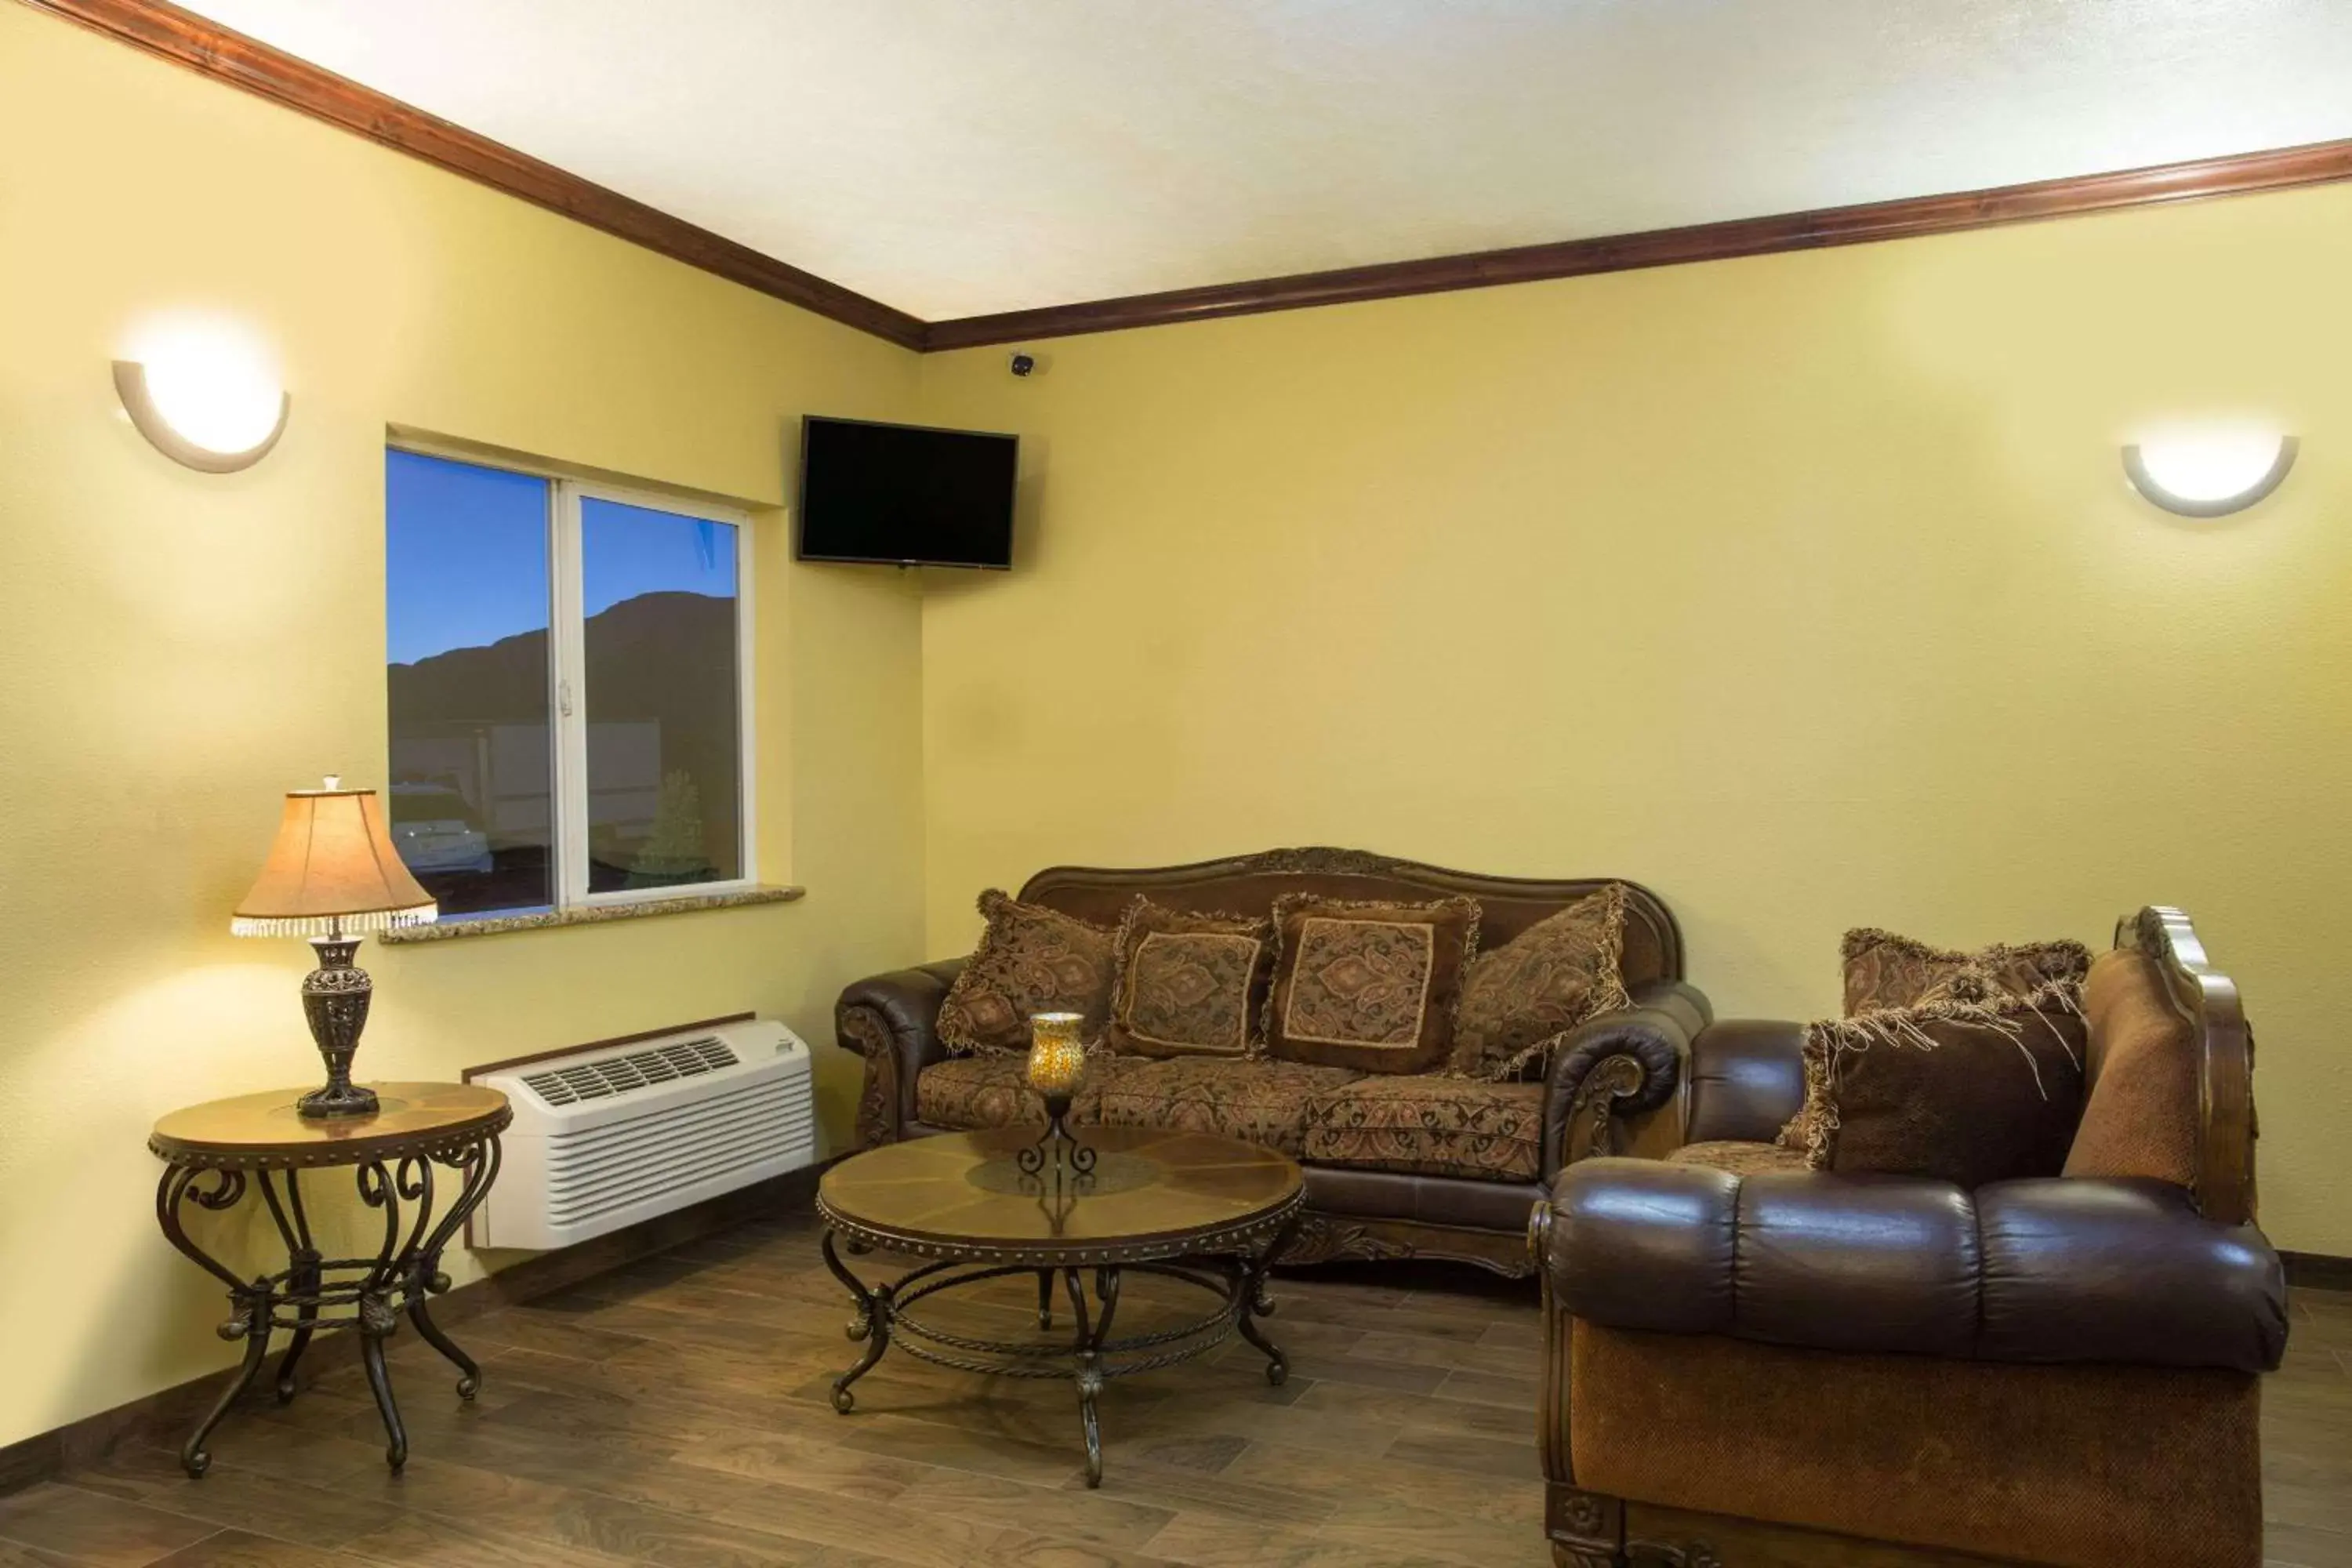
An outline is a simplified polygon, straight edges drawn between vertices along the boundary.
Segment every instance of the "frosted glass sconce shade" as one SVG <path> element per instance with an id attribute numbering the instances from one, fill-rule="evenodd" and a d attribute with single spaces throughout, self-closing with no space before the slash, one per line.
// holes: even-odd
<path id="1" fill-rule="evenodd" d="M 2228 515 L 2254 505 L 2277 489 L 2294 465 L 2300 443 L 2294 436 L 2232 432 L 2170 437 L 2123 447 L 2123 466 L 2134 488 L 2153 504 L 2181 516 L 2210 518 Z"/>

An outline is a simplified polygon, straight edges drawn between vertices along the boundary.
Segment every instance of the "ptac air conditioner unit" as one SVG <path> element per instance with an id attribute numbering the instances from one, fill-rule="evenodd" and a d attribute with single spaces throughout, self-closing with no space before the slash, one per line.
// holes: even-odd
<path id="1" fill-rule="evenodd" d="M 759 1020 L 730 1023 L 549 1058 L 485 1075 L 477 1080 L 505 1092 L 514 1108 L 498 1181 L 474 1220 L 472 1246 L 541 1249 L 564 1247 L 813 1163 L 817 1154 L 811 1057 L 807 1044 L 777 1022 Z"/>

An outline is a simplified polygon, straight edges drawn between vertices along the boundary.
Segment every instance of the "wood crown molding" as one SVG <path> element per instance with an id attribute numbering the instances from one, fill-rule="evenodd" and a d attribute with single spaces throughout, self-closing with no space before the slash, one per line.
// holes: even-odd
<path id="1" fill-rule="evenodd" d="M 2352 139 L 1995 188 L 1286 276 L 929 322 L 764 255 L 158 0 L 23 0 L 26 4 L 617 237 L 904 347 L 929 352 L 1932 235 L 2210 196 L 2255 193 L 2352 179 Z"/>
<path id="2" fill-rule="evenodd" d="M 905 347 L 920 348 L 925 323 L 905 312 L 625 196 L 160 0 L 25 0 L 30 5 L 150 53 L 685 263 Z"/>
<path id="3" fill-rule="evenodd" d="M 2273 190 L 2352 179 L 2352 139 L 2284 149 L 1979 190 L 1289 276 L 930 322 L 922 346 L 936 351 L 1264 312 L 1966 231 L 1996 226 L 2203 197 Z"/>

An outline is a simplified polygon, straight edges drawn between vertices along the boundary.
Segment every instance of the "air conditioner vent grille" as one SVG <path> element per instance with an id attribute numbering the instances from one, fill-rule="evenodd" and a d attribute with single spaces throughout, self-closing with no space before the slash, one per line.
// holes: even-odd
<path id="1" fill-rule="evenodd" d="M 714 1036 L 677 1042 L 547 1071 L 523 1075 L 521 1082 L 551 1108 L 606 1100 L 738 1065 L 739 1058 L 730 1046 Z"/>

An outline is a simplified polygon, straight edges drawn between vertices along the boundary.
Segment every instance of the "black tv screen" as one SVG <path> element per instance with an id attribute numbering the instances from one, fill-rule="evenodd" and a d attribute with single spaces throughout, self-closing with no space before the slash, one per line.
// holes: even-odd
<path id="1" fill-rule="evenodd" d="M 797 552 L 801 560 L 1010 568 L 1017 438 L 1012 436 L 809 416 L 803 424 Z"/>

